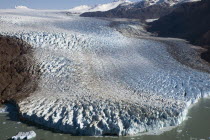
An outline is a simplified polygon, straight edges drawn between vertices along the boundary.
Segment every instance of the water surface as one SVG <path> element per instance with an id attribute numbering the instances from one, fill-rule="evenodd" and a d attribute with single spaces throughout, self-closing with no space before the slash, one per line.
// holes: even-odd
<path id="1" fill-rule="evenodd" d="M 4 114 L 0 114 L 0 140 L 7 140 L 18 133 L 18 132 L 22 131 L 24 132 L 33 130 L 37 133 L 37 137 L 32 140 L 135 140 L 133 139 L 140 140 L 206 140 L 210 139 L 210 99 L 201 99 L 198 103 L 191 108 L 188 114 L 189 118 L 185 121 L 179 126 L 169 131 L 163 133 L 159 135 L 145 135 L 141 136 L 123 137 L 92 137 L 76 136 L 72 136 L 68 134 L 64 134 L 53 132 L 49 130 L 44 129 L 39 126 L 34 126 L 23 123 L 16 117 L 16 113 Z"/>

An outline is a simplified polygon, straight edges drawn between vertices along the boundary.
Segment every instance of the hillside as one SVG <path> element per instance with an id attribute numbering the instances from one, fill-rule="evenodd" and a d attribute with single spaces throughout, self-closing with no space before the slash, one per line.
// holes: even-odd
<path id="1" fill-rule="evenodd" d="M 155 19 L 166 15 L 172 12 L 175 7 L 180 4 L 185 2 L 196 1 L 198 0 L 144 0 L 139 2 L 129 4 L 127 5 L 120 5 L 117 7 L 111 10 L 103 12 L 102 11 L 92 12 L 88 12 L 81 14 L 81 16 L 86 17 L 100 17 L 119 18 L 135 18 L 143 20 L 143 21 L 147 19 Z"/>
<path id="2" fill-rule="evenodd" d="M 208 0 L 202 0 L 202 1 L 194 3 L 186 3 L 181 5 L 170 14 L 161 18 L 160 19 L 149 24 L 150 26 L 147 31 L 159 33 L 158 34 L 159 36 L 164 37 L 168 37 L 183 38 L 189 40 L 191 43 L 209 48 L 210 44 L 210 1 Z M 209 58 L 210 53 L 206 53 L 202 55 L 202 59 L 203 58 L 210 61 L 210 56 Z"/>

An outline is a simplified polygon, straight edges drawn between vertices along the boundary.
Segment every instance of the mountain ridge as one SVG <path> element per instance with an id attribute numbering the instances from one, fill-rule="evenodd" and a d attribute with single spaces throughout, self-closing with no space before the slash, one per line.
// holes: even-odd
<path id="1" fill-rule="evenodd" d="M 90 12 L 103 11 L 107 11 L 115 8 L 120 5 L 124 5 L 133 3 L 127 0 L 114 0 L 114 1 L 110 3 L 103 4 L 93 5 L 95 6 L 84 5 L 78 6 L 68 10 L 71 13 L 77 14 L 81 14 L 86 12 Z"/>
<path id="2" fill-rule="evenodd" d="M 198 0 L 145 0 L 141 1 L 133 3 L 126 5 L 120 5 L 115 8 L 108 11 L 103 12 L 99 11 L 95 12 L 86 12 L 80 15 L 80 16 L 85 17 L 99 17 L 118 18 L 135 18 L 145 21 L 143 20 L 150 19 L 155 19 L 166 15 L 170 13 L 180 4 L 185 2 L 189 2 L 200 1 Z"/>

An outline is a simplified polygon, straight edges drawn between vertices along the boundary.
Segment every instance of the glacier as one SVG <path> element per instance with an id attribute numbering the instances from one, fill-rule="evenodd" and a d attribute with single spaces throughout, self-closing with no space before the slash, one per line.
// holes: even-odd
<path id="1" fill-rule="evenodd" d="M 111 135 L 135 135 L 140 133 L 152 131 L 167 127 L 178 125 L 186 119 L 188 109 L 191 104 L 196 103 L 199 98 L 210 96 L 210 74 L 184 65 L 172 57 L 168 50 L 169 45 L 163 42 L 147 39 L 139 39 L 125 36 L 109 26 L 110 21 L 93 18 L 86 18 L 75 15 L 67 15 L 66 11 L 46 10 L 28 10 L 30 11 L 9 9 L 7 10 L 0 10 L 0 34 L 4 35 L 17 37 L 29 43 L 33 48 L 33 54 L 38 66 L 40 67 L 41 75 L 38 85 L 38 89 L 28 97 L 17 103 L 19 110 L 21 116 L 30 121 L 59 131 L 76 135 L 90 135 L 94 136 Z M 178 40 L 179 44 L 183 46 L 187 45 L 186 41 Z"/>

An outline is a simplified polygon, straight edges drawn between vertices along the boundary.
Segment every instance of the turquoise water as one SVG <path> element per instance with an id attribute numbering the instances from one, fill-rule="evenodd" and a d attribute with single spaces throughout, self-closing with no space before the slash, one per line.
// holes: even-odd
<path id="1" fill-rule="evenodd" d="M 201 99 L 198 103 L 191 108 L 188 114 L 189 118 L 185 121 L 179 126 L 169 131 L 163 133 L 159 135 L 144 135 L 140 136 L 124 137 L 92 137 L 76 136 L 72 136 L 68 134 L 63 134 L 50 131 L 40 127 L 41 126 L 34 126 L 22 123 L 18 120 L 17 115 L 16 113 L 4 114 L 0 114 L 0 140 L 7 140 L 18 133 L 18 132 L 22 131 L 24 132 L 33 130 L 37 133 L 37 137 L 32 140 L 118 140 L 171 140 L 209 140 L 210 138 L 210 99 Z"/>

